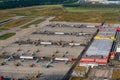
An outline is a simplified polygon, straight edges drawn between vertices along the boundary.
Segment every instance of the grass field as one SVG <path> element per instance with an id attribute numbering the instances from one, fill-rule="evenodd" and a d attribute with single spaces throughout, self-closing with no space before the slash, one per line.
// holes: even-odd
<path id="1" fill-rule="evenodd" d="M 22 28 L 27 28 L 31 25 L 38 24 L 44 21 L 46 19 L 40 19 L 36 21 L 25 26 L 21 27 Z"/>
<path id="2" fill-rule="evenodd" d="M 81 80 L 86 79 L 86 77 L 72 77 L 68 80 Z"/>
<path id="3" fill-rule="evenodd" d="M 0 30 L 9 30 L 9 28 L 1 27 L 0 26 Z"/>
<path id="4" fill-rule="evenodd" d="M 115 79 L 120 78 L 120 70 L 113 70 L 113 72 L 111 80 L 117 80 Z"/>
<path id="5" fill-rule="evenodd" d="M 0 21 L 7 19 L 11 18 L 8 16 L 0 16 Z M 11 17 L 12 17 L 12 16 L 11 15 Z"/>
<path id="6" fill-rule="evenodd" d="M 72 19 L 77 21 L 86 22 L 100 22 L 105 21 L 109 23 L 120 23 L 119 16 L 120 18 L 120 10 L 116 8 L 103 8 L 105 9 L 99 8 L 83 8 L 69 7 L 64 8 L 67 9 L 65 10 L 71 13 L 76 14 L 75 16 L 77 17 L 77 14 L 79 14 L 78 19 L 76 19 L 73 17 Z"/>
<path id="7" fill-rule="evenodd" d="M 6 34 L 5 34 L 1 36 L 0 35 L 0 40 L 4 40 L 11 37 L 15 35 L 17 33 L 8 33 Z"/>
<path id="8" fill-rule="evenodd" d="M 12 21 L 2 25 L 0 27 L 8 27 L 6 28 L 16 27 L 26 23 L 32 20 L 34 18 L 20 18 L 22 19 L 14 20 Z"/>
<path id="9" fill-rule="evenodd" d="M 120 23 L 120 10 L 117 8 L 103 8 L 105 9 L 99 8 L 88 8 L 90 9 L 84 8 L 68 7 L 64 7 L 61 5 L 45 5 L 41 6 L 35 6 L 23 8 L 8 9 L 6 10 L 0 10 L 0 17 L 4 15 L 14 16 L 19 15 L 24 15 L 36 17 L 37 16 L 55 16 L 57 17 L 53 20 L 56 21 L 63 21 L 78 22 L 101 22 L 105 21 L 109 23 Z"/>
<path id="10" fill-rule="evenodd" d="M 119 9 L 111 8 L 103 8 L 105 9 L 101 8 L 81 8 L 77 7 L 79 8 L 75 7 L 65 7 L 68 12 L 97 12 L 104 13 L 109 12 L 107 13 L 113 12 L 114 9 L 114 13 L 115 12 L 119 13 L 120 11 Z"/>

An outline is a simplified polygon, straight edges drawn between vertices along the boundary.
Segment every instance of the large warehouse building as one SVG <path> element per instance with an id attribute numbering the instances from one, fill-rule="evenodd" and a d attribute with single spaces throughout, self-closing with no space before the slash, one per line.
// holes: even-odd
<path id="1" fill-rule="evenodd" d="M 94 38 L 94 40 L 88 49 L 82 57 L 80 61 L 82 65 L 83 64 L 88 64 L 86 65 L 91 64 L 93 65 L 94 63 L 100 65 L 104 65 L 108 63 L 108 61 L 110 53 L 113 43 L 113 41 L 116 39 L 114 37 L 116 33 L 116 28 L 114 27 L 104 27 L 100 28 L 98 33 Z"/>
<path id="2" fill-rule="evenodd" d="M 95 39 L 93 43 L 91 45 L 87 51 L 83 56 L 81 60 L 81 62 L 95 62 L 99 64 L 107 64 L 109 54 L 111 49 L 112 43 L 114 41 L 110 40 L 105 40 Z"/>

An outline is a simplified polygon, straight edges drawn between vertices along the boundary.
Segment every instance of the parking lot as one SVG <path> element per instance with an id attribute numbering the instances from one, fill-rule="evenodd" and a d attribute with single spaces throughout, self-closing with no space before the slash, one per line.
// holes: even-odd
<path id="1" fill-rule="evenodd" d="M 17 61 L 11 61 L 6 63 L 6 65 L 0 67 L 0 74 L 8 77 L 12 77 L 17 79 L 20 78 L 33 77 L 37 72 L 38 74 L 38 72 L 42 74 L 41 76 L 43 76 L 50 80 L 54 80 L 52 79 L 55 78 L 58 76 L 60 79 L 58 79 L 58 80 L 62 79 L 60 78 L 65 75 L 65 72 L 67 72 L 70 66 L 69 62 L 68 65 L 66 65 L 62 62 L 54 62 L 54 63 L 49 66 L 51 66 L 49 70 L 49 67 L 48 69 L 43 66 L 45 65 L 49 62 L 47 61 L 42 61 L 42 62 L 40 61 L 39 63 L 35 63 L 34 67 L 32 67 L 28 66 L 32 63 L 34 62 L 32 61 L 27 61 L 27 60 L 21 63 L 19 67 L 15 66 L 14 62 L 15 63 L 16 62 L 20 62 L 16 60 Z M 56 75 L 57 72 L 59 74 L 56 76 L 53 75 Z M 61 66 L 65 68 L 61 69 L 60 68 L 62 67 Z"/>
<path id="2" fill-rule="evenodd" d="M 3 48 L 1 52 L 1 56 L 8 56 L 8 57 L 4 59 L 4 57 L 0 60 L 1 62 L 5 61 L 5 65 L 0 67 L 0 71 L 3 76 L 14 77 L 14 76 L 13 74 L 18 73 L 15 75 L 19 74 L 17 77 L 16 75 L 15 78 L 23 78 L 23 76 L 27 77 L 33 75 L 37 72 L 43 73 L 42 74 L 42 78 L 43 76 L 49 80 L 53 80 L 55 79 L 60 80 L 67 72 L 71 66 L 71 61 L 77 58 L 80 54 L 86 45 L 92 37 L 95 32 L 96 32 L 97 28 L 93 27 L 77 28 L 79 27 L 52 27 L 48 25 L 42 28 L 41 28 L 34 32 L 30 35 L 21 39 L 13 43 L 9 46 L 5 48 Z M 12 74 L 5 75 L 4 73 L 7 72 L 7 71 L 11 73 L 13 73 Z M 20 64 L 19 66 L 16 66 L 16 62 Z M 33 65 L 32 66 L 32 67 L 29 66 Z M 78 26 L 77 24 L 76 26 Z M 57 72 L 57 76 L 56 74 Z M 33 34 L 34 33 L 36 34 Z M 44 58 L 46 59 L 43 59 Z M 14 69 L 15 68 L 17 69 Z M 22 73 L 24 74 L 21 74 Z"/>

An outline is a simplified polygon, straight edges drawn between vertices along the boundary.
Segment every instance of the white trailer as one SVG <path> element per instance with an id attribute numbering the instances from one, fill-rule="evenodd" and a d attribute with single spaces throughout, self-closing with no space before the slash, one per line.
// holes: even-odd
<path id="1" fill-rule="evenodd" d="M 55 58 L 55 60 L 62 61 L 69 61 L 69 59 L 67 58 Z"/>
<path id="2" fill-rule="evenodd" d="M 51 45 L 53 43 L 51 42 L 40 42 L 40 44 L 47 45 Z"/>
<path id="3" fill-rule="evenodd" d="M 82 33 L 79 33 L 79 35 L 82 35 Z"/>
<path id="4" fill-rule="evenodd" d="M 120 43 L 118 43 L 116 48 L 116 52 L 120 52 Z"/>
<path id="5" fill-rule="evenodd" d="M 20 56 L 20 59 L 33 59 L 35 57 L 31 56 Z"/>
<path id="6" fill-rule="evenodd" d="M 79 35 L 86 35 L 88 33 L 79 33 Z"/>
<path id="7" fill-rule="evenodd" d="M 73 45 L 78 46 L 81 44 L 79 43 L 69 43 L 70 46 L 75 46 Z"/>
<path id="8" fill-rule="evenodd" d="M 75 46 L 79 46 L 81 44 L 79 43 L 74 43 Z"/>
<path id="9" fill-rule="evenodd" d="M 87 67 L 91 66 L 93 69 L 94 66 L 98 66 L 98 64 L 96 63 L 91 63 L 93 62 L 89 63 L 80 63 L 79 66 L 83 66 Z"/>
<path id="10" fill-rule="evenodd" d="M 73 43 L 69 43 L 70 46 L 73 46 L 75 44 Z"/>
<path id="11" fill-rule="evenodd" d="M 55 32 L 54 34 L 60 35 L 64 35 L 64 33 L 62 32 Z"/>
<path id="12" fill-rule="evenodd" d="M 94 28 L 96 26 L 90 25 L 86 26 L 89 28 Z"/>
<path id="13" fill-rule="evenodd" d="M 120 47 L 117 47 L 116 52 L 120 52 Z"/>

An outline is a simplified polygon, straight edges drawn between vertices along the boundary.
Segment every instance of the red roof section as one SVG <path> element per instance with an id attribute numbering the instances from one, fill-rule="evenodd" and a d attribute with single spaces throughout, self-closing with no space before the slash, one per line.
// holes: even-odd
<path id="1" fill-rule="evenodd" d="M 0 80 L 3 80 L 2 76 L 0 76 Z"/>
<path id="2" fill-rule="evenodd" d="M 119 27 L 115 29 L 118 31 L 120 31 L 120 27 Z"/>

